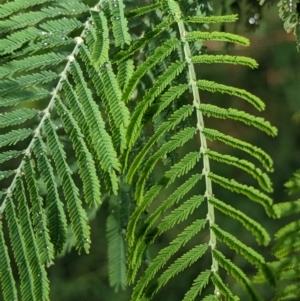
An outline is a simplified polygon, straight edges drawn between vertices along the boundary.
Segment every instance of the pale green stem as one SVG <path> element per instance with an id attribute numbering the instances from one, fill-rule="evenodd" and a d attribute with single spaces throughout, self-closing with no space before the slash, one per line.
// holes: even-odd
<path id="1" fill-rule="evenodd" d="M 197 86 L 197 82 L 195 69 L 193 64 L 191 61 L 192 56 L 191 51 L 189 44 L 185 39 L 186 33 L 183 20 L 177 20 L 179 30 L 181 39 L 184 45 L 184 54 L 186 62 L 188 66 L 189 76 L 189 83 L 192 89 L 193 99 L 193 105 L 196 109 L 197 121 L 197 127 L 199 131 L 199 134 L 201 146 L 200 150 L 202 154 L 203 160 L 203 169 L 202 173 L 205 177 L 206 189 L 205 196 L 207 200 L 213 196 L 212 189 L 212 183 L 209 177 L 210 170 L 210 166 L 209 159 L 206 153 L 207 149 L 207 142 L 206 138 L 202 132 L 204 128 L 204 121 L 202 113 L 199 109 L 200 105 L 200 97 L 199 90 Z M 208 211 L 207 218 L 211 227 L 215 222 L 214 207 L 207 201 L 208 206 Z M 216 248 L 216 237 L 213 231 L 210 229 L 210 239 L 209 244 L 212 250 Z M 212 257 L 212 264 L 211 269 L 214 273 L 218 271 L 218 262 Z"/>
<path id="2" fill-rule="evenodd" d="M 62 85 L 70 69 L 72 61 L 74 61 L 77 54 L 79 50 L 79 46 L 83 43 L 83 39 L 87 32 L 87 30 L 91 25 L 90 21 L 86 21 L 84 27 L 80 36 L 74 38 L 76 44 L 72 52 L 67 58 L 68 61 L 64 69 L 60 74 L 60 78 L 56 86 L 51 93 L 52 96 L 47 107 L 43 111 L 43 116 L 40 121 L 39 124 L 35 130 L 31 141 L 27 148 L 24 151 L 24 156 L 31 156 L 31 155 L 35 140 L 35 138 L 39 136 L 43 126 L 46 119 L 50 117 L 50 113 L 54 107 L 54 103 L 60 90 L 62 89 Z M 19 166 L 15 171 L 15 175 L 11 183 L 6 192 L 6 196 L 3 202 L 0 207 L 0 216 L 2 215 L 5 209 L 7 197 L 12 195 L 15 188 L 16 182 L 18 178 L 22 173 L 23 168 L 26 160 L 22 160 Z M 99 11 L 99 8 L 103 0 L 100 0 L 98 4 L 91 10 Z"/>

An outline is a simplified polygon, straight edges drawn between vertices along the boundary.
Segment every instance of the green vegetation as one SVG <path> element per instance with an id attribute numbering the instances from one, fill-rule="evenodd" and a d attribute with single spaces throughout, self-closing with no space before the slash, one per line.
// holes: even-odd
<path id="1" fill-rule="evenodd" d="M 257 1 L 161 0 L 154 1 L 100 0 L 15 0 L 0 2 L 0 182 L 3 189 L 0 193 L 0 273 L 1 295 L 4 301 L 99 300 L 233 301 L 242 300 L 298 300 L 300 296 L 299 276 L 300 268 L 300 222 L 292 214 L 300 213 L 300 184 L 298 130 L 299 115 L 297 54 L 300 38 L 300 2 L 289 0 L 278 1 L 279 14 L 288 33 L 293 31 L 293 45 L 286 45 L 284 30 L 280 29 L 282 39 L 276 37 L 277 45 L 259 48 L 260 43 L 274 43 L 267 24 L 279 26 L 274 20 L 278 14 L 268 1 Z M 250 36 L 248 30 L 257 28 L 256 32 Z M 287 192 L 294 196 L 287 200 Z"/>

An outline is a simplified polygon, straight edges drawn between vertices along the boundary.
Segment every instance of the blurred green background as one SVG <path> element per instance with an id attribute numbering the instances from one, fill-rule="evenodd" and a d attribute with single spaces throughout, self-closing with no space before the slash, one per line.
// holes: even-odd
<path id="1" fill-rule="evenodd" d="M 248 5 L 252 1 L 239 1 L 241 9 L 241 20 L 235 25 L 228 26 L 227 30 L 249 37 L 251 43 L 250 47 L 245 48 L 237 47 L 226 47 L 219 43 L 207 43 L 207 51 L 212 54 L 221 53 L 249 56 L 256 59 L 260 68 L 253 70 L 243 67 L 220 65 L 216 66 L 208 65 L 201 65 L 198 70 L 199 77 L 245 89 L 263 99 L 266 104 L 266 110 L 258 115 L 262 116 L 278 128 L 280 134 L 275 138 L 271 138 L 250 128 L 238 125 L 234 122 L 215 120 L 210 120 L 206 123 L 218 128 L 222 127 L 226 133 L 238 137 L 242 137 L 264 149 L 274 159 L 275 171 L 271 176 L 274 184 L 274 192 L 272 196 L 275 203 L 288 199 L 283 185 L 296 169 L 300 168 L 300 134 L 297 114 L 300 110 L 300 70 L 299 66 L 300 55 L 296 50 L 293 34 L 287 34 L 283 29 L 276 5 L 265 5 L 259 16 L 259 26 L 249 24 L 249 16 L 258 13 Z M 105 224 L 108 213 L 108 207 L 105 203 L 91 224 L 92 234 L 92 245 L 89 256 L 84 254 L 80 256 L 73 250 L 65 257 L 57 259 L 54 265 L 48 270 L 51 281 L 51 300 L 56 301 L 125 301 L 130 299 L 130 288 L 124 291 L 116 293 L 109 287 L 107 276 L 107 245 L 105 235 Z M 222 195 L 222 199 L 228 199 L 229 203 L 254 217 L 273 234 L 281 226 L 287 223 L 288 219 L 283 219 L 279 221 L 268 219 L 261 208 L 241 197 L 233 199 L 231 194 L 216 187 L 214 191 L 216 195 Z M 172 281 L 170 285 L 157 296 L 154 300 L 179 301 L 190 286 L 192 281 L 203 267 L 196 264 L 187 272 L 181 274 Z M 219 225 L 223 227 L 263 254 L 271 261 L 268 249 L 259 247 L 251 236 L 236 223 L 217 215 Z M 222 95 L 201 93 L 202 102 L 215 104 L 220 103 L 257 114 L 254 110 L 243 101 Z M 223 165 L 213 164 L 212 169 L 217 169 L 220 174 L 224 174 L 224 169 L 229 178 L 233 177 L 242 182 L 247 181 L 242 173 Z M 224 249 L 225 254 L 239 265 L 245 273 L 253 274 L 254 270 L 246 261 Z M 150 252 L 154 252 L 173 238 L 177 234 L 176 227 L 161 238 Z M 267 285 L 258 285 L 259 292 L 269 301 L 274 294 Z M 228 10 L 233 1 L 229 0 L 214 0 L 215 13 L 221 12 L 220 4 L 224 3 Z M 242 301 L 247 299 L 240 290 L 239 285 L 234 284 L 232 279 L 228 277 L 227 281 L 240 296 Z M 202 265 L 210 265 L 209 258 Z M 190 145 L 191 149 L 196 146 Z"/>

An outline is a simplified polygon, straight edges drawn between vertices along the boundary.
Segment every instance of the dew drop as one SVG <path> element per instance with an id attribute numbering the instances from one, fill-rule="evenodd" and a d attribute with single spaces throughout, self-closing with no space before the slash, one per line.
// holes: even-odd
<path id="1" fill-rule="evenodd" d="M 108 62 L 106 62 L 102 64 L 99 66 L 103 69 L 109 68 L 107 67 L 109 66 Z"/>
<path id="2" fill-rule="evenodd" d="M 49 261 L 48 263 L 47 261 L 47 268 L 48 268 L 53 265 L 54 265 L 54 262 L 53 261 Z"/>
<path id="3" fill-rule="evenodd" d="M 249 18 L 249 23 L 251 24 L 255 24 L 256 21 L 254 17 L 250 17 L 252 18 Z"/>
<path id="4" fill-rule="evenodd" d="M 293 0 L 289 0 L 289 11 L 292 12 L 293 10 Z"/>
<path id="5" fill-rule="evenodd" d="M 115 20 L 119 20 L 119 17 L 115 16 L 117 17 L 114 17 Z"/>

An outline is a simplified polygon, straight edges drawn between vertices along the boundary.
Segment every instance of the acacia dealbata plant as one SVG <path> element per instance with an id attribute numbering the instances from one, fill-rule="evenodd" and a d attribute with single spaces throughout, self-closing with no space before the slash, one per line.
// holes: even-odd
<path id="1" fill-rule="evenodd" d="M 55 257 L 74 247 L 80 253 L 89 251 L 91 243 L 89 221 L 105 202 L 109 208 L 106 225 L 109 283 L 117 291 L 129 285 L 132 289 L 131 301 L 151 300 L 179 274 L 196 264 L 198 272 L 185 294 L 181 296 L 183 301 L 201 300 L 206 301 L 237 301 L 239 297 L 226 282 L 227 274 L 240 284 L 250 300 L 264 300 L 257 291 L 251 275 L 247 274 L 222 251 L 223 244 L 248 261 L 257 272 L 256 281 L 267 281 L 270 286 L 277 286 L 278 280 L 290 280 L 289 285 L 282 287 L 274 299 L 299 298 L 299 272 L 300 224 L 296 221 L 277 233 L 278 244 L 273 248 L 278 260 L 268 264 L 263 255 L 253 248 L 219 224 L 216 214 L 229 225 L 233 218 L 254 237 L 258 245 L 267 246 L 271 240 L 267 230 L 250 214 L 235 207 L 235 202 L 254 202 L 261 206 L 269 219 L 300 212 L 300 200 L 274 206 L 271 198 L 272 186 L 268 173 L 273 171 L 273 161 L 263 149 L 246 141 L 246 136 L 232 137 L 221 124 L 228 119 L 253 127 L 267 135 L 275 136 L 278 132 L 268 121 L 224 103 L 221 107 L 214 102 L 214 94 L 235 96 L 258 111 L 266 109 L 264 103 L 260 98 L 241 88 L 227 85 L 224 73 L 224 82 L 209 81 L 200 71 L 203 64 L 232 64 L 252 68 L 258 68 L 257 62 L 249 57 L 218 54 L 214 55 L 206 51 L 205 43 L 212 41 L 248 46 L 250 41 L 244 37 L 224 31 L 210 31 L 211 23 L 219 25 L 238 21 L 238 14 L 215 15 L 211 0 L 166 0 L 146 1 L 102 0 L 92 5 L 83 0 L 13 0 L 0 5 L 0 129 L 0 178 L 2 186 L 0 212 L 0 279 L 2 296 L 5 301 L 49 301 L 50 286 L 46 271 L 55 261 Z M 215 163 L 229 165 L 249 175 L 249 181 L 245 184 L 214 167 Z M 173 228 L 178 229 L 176 237 L 156 252 L 151 251 L 151 245 Z M 286 20 L 290 14 L 297 15 L 297 2 L 280 0 L 280 6 Z M 296 173 L 289 186 L 291 190 L 300 186 L 299 173 Z M 201 93 L 210 93 L 209 102 L 202 102 Z M 234 156 L 229 154 L 231 148 L 235 149 Z M 228 202 L 228 195 L 235 201 Z"/>

